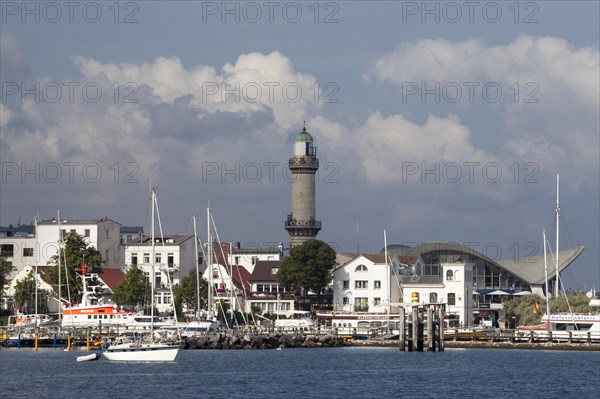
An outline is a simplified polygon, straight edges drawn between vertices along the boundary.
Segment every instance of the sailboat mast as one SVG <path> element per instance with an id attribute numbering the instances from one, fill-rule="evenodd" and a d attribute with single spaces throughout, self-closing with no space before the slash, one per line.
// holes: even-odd
<path id="1" fill-rule="evenodd" d="M 154 188 L 151 188 L 151 245 L 151 324 L 150 326 L 151 336 L 153 340 L 154 317 L 155 283 L 155 245 L 154 224 L 155 212 L 154 208 L 155 204 L 155 193 Z"/>
<path id="2" fill-rule="evenodd" d="M 38 326 L 38 276 L 39 254 L 39 239 L 38 230 L 37 217 L 34 217 L 35 229 L 36 242 L 35 243 L 35 280 L 35 321 L 36 329 Z M 59 268 L 60 270 L 60 263 Z"/>
<path id="3" fill-rule="evenodd" d="M 386 273 L 388 274 L 387 279 L 387 295 L 388 309 L 387 307 L 388 319 L 389 319 L 390 308 L 391 288 L 391 273 L 389 269 L 388 255 L 387 248 L 387 240 L 386 231 L 384 228 L 384 249 L 386 268 Z"/>
<path id="4" fill-rule="evenodd" d="M 212 241 L 210 220 L 211 216 L 210 207 L 209 205 L 207 208 L 207 246 L 208 252 L 207 256 L 208 276 L 208 310 L 211 317 L 213 316 L 213 284 L 212 277 L 213 279 L 212 262 Z"/>
<path id="5" fill-rule="evenodd" d="M 57 210 L 57 217 L 58 221 L 57 221 L 59 241 L 58 248 L 58 253 L 59 251 L 58 258 L 58 304 L 59 302 L 58 320 L 60 321 L 62 317 L 62 310 L 61 287 L 61 251 L 63 243 L 63 239 L 61 225 L 61 221 L 60 210 Z"/>
<path id="6" fill-rule="evenodd" d="M 558 297 L 559 293 L 560 276 L 559 275 L 559 236 L 560 214 L 559 189 L 559 176 L 557 173 L 556 180 L 556 188 L 557 186 L 556 195 L 556 237 L 555 252 L 556 272 L 555 295 L 555 297 Z"/>
<path id="7" fill-rule="evenodd" d="M 548 328 L 549 330 L 550 322 L 550 317 L 551 311 L 550 313 L 549 296 L 550 294 L 548 284 L 547 260 L 547 247 L 546 232 L 544 228 L 543 230 L 543 238 L 544 260 L 545 279 L 546 283 L 546 312 L 548 319 Z"/>
<path id="8" fill-rule="evenodd" d="M 194 234 L 195 250 L 196 275 L 197 289 L 197 312 L 198 321 L 200 318 L 200 313 L 201 309 L 200 300 L 200 277 L 198 259 L 198 239 L 196 221 L 196 217 L 194 214 L 193 219 Z"/>

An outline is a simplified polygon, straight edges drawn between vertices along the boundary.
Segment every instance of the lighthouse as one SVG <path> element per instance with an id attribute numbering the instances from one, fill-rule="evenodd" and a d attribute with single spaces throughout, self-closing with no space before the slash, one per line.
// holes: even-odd
<path id="1" fill-rule="evenodd" d="M 307 240 L 314 239 L 321 229 L 321 222 L 316 220 L 315 193 L 315 174 L 319 167 L 319 162 L 317 156 L 317 150 L 314 144 L 313 138 L 304 125 L 302 131 L 296 136 L 294 145 L 293 156 L 289 160 L 289 168 L 292 174 L 291 207 L 291 212 L 287 217 L 285 224 L 285 228 L 290 236 L 290 243 L 291 247 L 301 244 Z"/>

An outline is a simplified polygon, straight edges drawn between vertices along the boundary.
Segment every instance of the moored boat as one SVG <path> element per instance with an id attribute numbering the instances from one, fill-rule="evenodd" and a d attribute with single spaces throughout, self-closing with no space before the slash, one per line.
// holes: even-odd
<path id="1" fill-rule="evenodd" d="M 92 354 L 80 356 L 76 358 L 77 363 L 78 362 L 91 361 L 99 360 L 101 356 L 100 353 L 92 353 Z"/>

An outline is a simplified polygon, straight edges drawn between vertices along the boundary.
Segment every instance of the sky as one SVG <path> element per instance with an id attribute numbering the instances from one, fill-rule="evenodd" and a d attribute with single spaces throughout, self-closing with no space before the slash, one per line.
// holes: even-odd
<path id="1" fill-rule="evenodd" d="M 166 233 L 193 234 L 192 215 L 197 215 L 201 237 L 206 239 L 206 207 L 210 203 L 220 239 L 255 248 L 290 242 L 283 225 L 290 208 L 291 176 L 287 168 L 295 136 L 305 126 L 314 137 L 320 163 L 317 181 L 316 214 L 324 226 L 318 236 L 339 251 L 379 252 L 384 247 L 384 229 L 388 244 L 416 244 L 428 241 L 447 241 L 467 245 L 495 260 L 542 254 L 542 229 L 546 229 L 554 249 L 556 194 L 556 175 L 560 173 L 560 248 L 585 245 L 584 253 L 562 274 L 567 288 L 600 290 L 600 3 L 593 1 L 452 2 L 370 1 L 219 1 L 27 2 L 2 0 L 0 12 L 0 153 L 1 159 L 0 222 L 2 226 L 56 217 L 58 209 L 64 219 L 91 219 L 106 216 L 124 225 L 149 225 L 149 185 L 156 187 L 161 220 Z"/>

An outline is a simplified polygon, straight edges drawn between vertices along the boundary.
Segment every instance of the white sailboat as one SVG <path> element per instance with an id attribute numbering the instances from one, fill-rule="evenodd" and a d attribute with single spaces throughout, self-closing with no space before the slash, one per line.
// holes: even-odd
<path id="1" fill-rule="evenodd" d="M 102 352 L 105 358 L 110 361 L 149 362 L 167 362 L 175 360 L 182 346 L 177 344 L 154 343 L 154 312 L 155 282 L 154 273 L 155 259 L 154 214 L 156 202 L 156 192 L 152 189 L 152 215 L 151 228 L 152 252 L 151 293 L 151 323 L 150 334 L 151 342 L 142 342 L 141 337 L 131 336 L 117 338 L 116 342 L 112 344 Z"/>
<path id="2" fill-rule="evenodd" d="M 571 337 L 584 338 L 589 337 L 592 341 L 596 342 L 600 340 L 600 312 L 592 313 L 551 313 L 549 303 L 550 290 L 548 286 L 546 255 L 546 236 L 545 229 L 543 233 L 544 247 L 544 260 L 546 276 L 546 313 L 542 318 L 544 329 L 552 333 L 552 336 L 558 339 Z M 555 291 L 554 295 L 558 298 L 559 292 L 560 279 L 559 266 L 559 224 L 560 220 L 559 179 L 559 174 L 556 178 L 557 195 L 556 198 L 556 231 L 555 262 L 556 274 Z M 598 307 L 600 303 L 596 303 L 593 297 L 589 305 L 591 307 Z"/>

